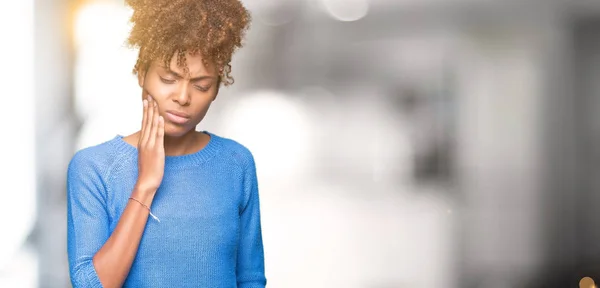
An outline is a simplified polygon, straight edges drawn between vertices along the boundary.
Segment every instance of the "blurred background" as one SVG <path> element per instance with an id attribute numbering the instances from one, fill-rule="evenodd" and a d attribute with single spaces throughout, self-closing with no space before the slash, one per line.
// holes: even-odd
<path id="1" fill-rule="evenodd" d="M 431 287 L 576 287 L 584 275 L 600 281 L 600 219 L 594 209 L 600 206 L 600 70 L 600 0 L 244 0 L 254 19 L 243 49 L 236 54 L 232 63 L 236 84 L 223 90 L 199 128 L 237 140 L 254 152 L 259 177 L 268 287 L 362 288 Z M 131 11 L 119 0 L 5 0 L 0 3 L 2 113 L 0 117 L 3 133 L 0 149 L 0 287 L 70 287 L 66 249 L 66 169 L 74 151 L 137 131 L 141 117 L 140 89 L 131 71 L 138 53 L 124 48 Z"/>

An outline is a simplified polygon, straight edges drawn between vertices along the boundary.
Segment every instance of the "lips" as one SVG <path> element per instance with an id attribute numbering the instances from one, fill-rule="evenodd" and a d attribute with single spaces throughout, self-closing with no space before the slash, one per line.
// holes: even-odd
<path id="1" fill-rule="evenodd" d="M 184 118 L 191 118 L 191 115 L 187 114 L 183 112 L 179 112 L 174 110 L 169 110 L 165 112 L 175 115 L 176 116 L 178 116 Z"/>
<path id="2" fill-rule="evenodd" d="M 188 114 L 181 112 L 172 110 L 168 110 L 165 114 L 166 118 L 171 122 L 178 124 L 184 124 L 188 122 L 191 118 L 192 117 Z"/>

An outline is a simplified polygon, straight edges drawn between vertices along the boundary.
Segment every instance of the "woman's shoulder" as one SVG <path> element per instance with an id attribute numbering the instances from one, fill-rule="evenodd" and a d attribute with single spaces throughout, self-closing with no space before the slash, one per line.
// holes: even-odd
<path id="1" fill-rule="evenodd" d="M 239 166 L 245 167 L 250 164 L 254 165 L 254 157 L 252 152 L 247 146 L 236 140 L 222 136 L 216 135 L 211 133 L 211 137 L 215 137 L 214 141 L 215 140 L 219 142 L 221 147 L 222 153 L 220 153 L 221 157 L 229 158 L 235 161 Z"/>
<path id="2" fill-rule="evenodd" d="M 116 135 L 116 137 L 98 144 L 79 149 L 75 152 L 70 161 L 68 167 L 69 172 L 74 170 L 79 171 L 94 171 L 101 175 L 110 169 L 110 167 L 117 163 L 119 154 L 118 147 L 114 142 L 118 140 Z"/>

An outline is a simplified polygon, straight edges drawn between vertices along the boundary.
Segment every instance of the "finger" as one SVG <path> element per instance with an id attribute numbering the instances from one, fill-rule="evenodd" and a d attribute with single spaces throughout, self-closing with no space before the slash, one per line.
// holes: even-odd
<path id="1" fill-rule="evenodd" d="M 161 116 L 159 116 L 159 122 L 157 136 L 157 144 L 160 149 L 164 149 L 164 118 Z"/>
<path id="2" fill-rule="evenodd" d="M 150 147 L 154 147 L 156 140 L 158 128 L 159 113 L 158 112 L 158 106 L 156 102 L 154 102 L 153 113 L 154 117 L 153 115 L 152 125 L 149 137 L 149 141 L 148 143 Z"/>
<path id="3" fill-rule="evenodd" d="M 148 115 L 148 116 L 146 128 L 146 132 L 144 136 L 144 142 L 147 146 L 152 137 L 151 136 L 153 122 L 154 116 L 154 110 L 153 108 L 155 104 L 155 101 L 150 97 L 149 96 Z"/>
<path id="4" fill-rule="evenodd" d="M 140 136 L 138 142 L 138 144 L 142 143 L 142 140 L 145 134 L 146 128 L 147 118 L 148 102 L 145 98 L 143 101 L 143 114 L 141 131 Z"/>

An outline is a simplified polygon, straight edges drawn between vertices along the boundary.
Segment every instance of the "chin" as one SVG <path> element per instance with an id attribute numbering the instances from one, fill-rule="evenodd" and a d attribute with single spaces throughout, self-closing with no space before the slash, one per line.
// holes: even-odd
<path id="1" fill-rule="evenodd" d="M 180 137 L 192 130 L 186 127 L 173 125 L 171 124 L 165 123 L 165 136 L 172 137 Z"/>

